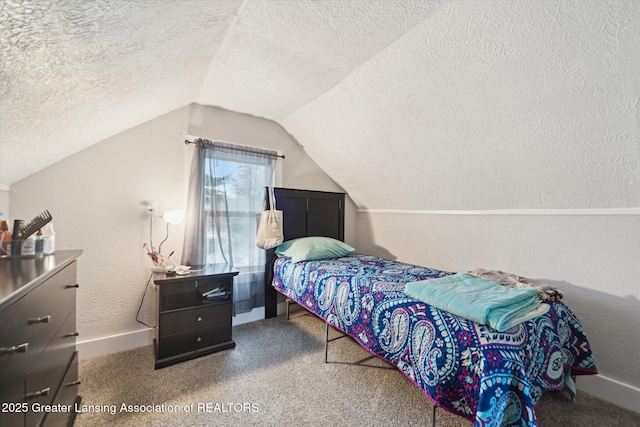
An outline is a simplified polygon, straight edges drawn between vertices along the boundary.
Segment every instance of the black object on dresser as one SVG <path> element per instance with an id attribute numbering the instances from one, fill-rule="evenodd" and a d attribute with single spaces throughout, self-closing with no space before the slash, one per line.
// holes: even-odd
<path id="1" fill-rule="evenodd" d="M 59 251 L 49 255 L 20 258 L 0 259 L 0 404 L 0 426 L 65 426 L 73 424 L 75 417 L 75 406 L 81 399 L 78 393 L 78 357 L 76 347 L 77 331 L 76 327 L 77 259 L 81 254 L 81 250 Z"/>
<path id="2" fill-rule="evenodd" d="M 225 265 L 213 265 L 201 271 L 194 271 L 184 276 L 167 276 L 163 273 L 155 273 L 153 278 L 156 285 L 157 303 L 158 310 L 156 339 L 154 340 L 155 352 L 155 369 L 160 368 L 222 350 L 235 347 L 235 343 L 232 339 L 233 277 L 239 273 Z M 191 268 L 197 270 L 197 266 Z"/>

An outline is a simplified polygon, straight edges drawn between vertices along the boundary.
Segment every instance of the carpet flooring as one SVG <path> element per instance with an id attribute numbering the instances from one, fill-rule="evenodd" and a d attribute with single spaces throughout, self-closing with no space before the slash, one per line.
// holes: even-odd
<path id="1" fill-rule="evenodd" d="M 348 337 L 334 341 L 329 346 L 329 363 L 324 363 L 324 322 L 303 311 L 298 311 L 288 321 L 282 317 L 259 321 L 234 327 L 233 334 L 238 347 L 154 371 L 153 351 L 151 346 L 80 361 L 80 372 L 82 400 L 76 426 L 247 426 L 431 426 L 431 402 L 396 369 L 376 358 L 359 363 L 376 366 L 368 367 L 350 364 L 367 358 L 369 354 Z M 536 409 L 540 426 L 614 426 L 619 427 L 640 426 L 640 413 L 629 411 L 581 392 L 573 403 L 565 392 L 551 392 L 544 395 Z M 472 426 L 471 422 L 438 408 L 436 412 L 436 426 Z M 340 334 L 331 331 L 331 338 Z"/>

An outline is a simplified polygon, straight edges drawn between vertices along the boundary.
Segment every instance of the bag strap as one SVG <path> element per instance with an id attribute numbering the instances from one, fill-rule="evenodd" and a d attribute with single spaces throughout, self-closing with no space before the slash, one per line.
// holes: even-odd
<path id="1" fill-rule="evenodd" d="M 265 211 L 266 209 L 267 202 L 266 201 L 266 197 L 263 197 L 263 200 L 262 207 L 261 211 Z"/>
<path id="2" fill-rule="evenodd" d="M 268 188 L 269 194 L 270 210 L 276 210 L 276 202 L 274 190 L 274 187 L 269 186 Z"/>

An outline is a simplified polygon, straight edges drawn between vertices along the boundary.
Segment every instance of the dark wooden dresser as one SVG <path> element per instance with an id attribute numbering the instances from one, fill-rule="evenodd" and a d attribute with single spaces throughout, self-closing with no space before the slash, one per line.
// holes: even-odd
<path id="1" fill-rule="evenodd" d="M 0 259 L 0 405 L 0 426 L 64 426 L 73 424 L 75 417 L 75 403 L 80 401 L 78 390 L 78 359 L 76 347 L 77 328 L 76 323 L 77 258 L 82 254 L 81 250 L 59 251 L 49 255 L 21 258 Z"/>
<path id="2" fill-rule="evenodd" d="M 232 338 L 233 284 L 233 277 L 239 273 L 225 265 L 214 265 L 202 271 L 196 271 L 184 276 L 167 276 L 163 273 L 155 273 L 153 278 L 156 285 L 157 303 L 157 334 L 154 341 L 155 349 L 155 369 L 160 368 L 222 350 L 235 347 L 235 343 Z"/>

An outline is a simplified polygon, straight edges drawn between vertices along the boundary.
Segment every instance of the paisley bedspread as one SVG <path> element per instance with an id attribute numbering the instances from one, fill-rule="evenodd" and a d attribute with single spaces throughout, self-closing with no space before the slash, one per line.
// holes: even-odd
<path id="1" fill-rule="evenodd" d="M 475 426 L 537 426 L 534 406 L 544 391 L 564 388 L 564 372 L 570 369 L 571 375 L 597 373 L 589 345 L 578 319 L 562 302 L 554 301 L 548 313 L 501 333 L 408 297 L 403 292 L 406 282 L 446 276 L 451 273 L 363 255 L 356 255 L 337 259 L 292 263 L 289 257 L 278 258 L 274 267 L 274 287 L 352 338 L 368 351 L 394 365 L 439 407 L 475 422 Z"/>

